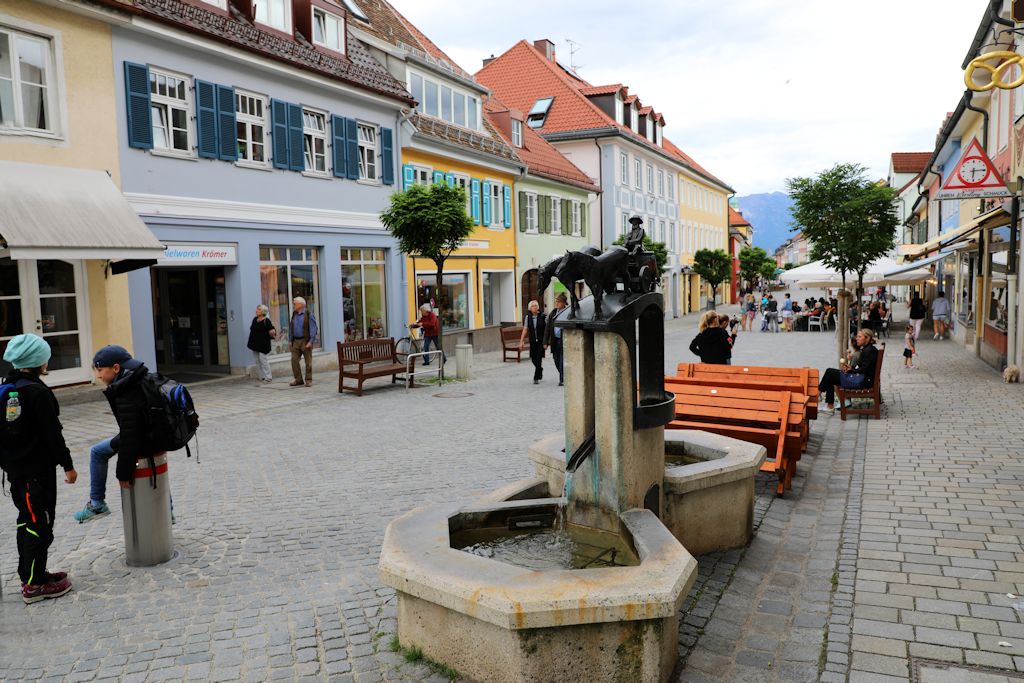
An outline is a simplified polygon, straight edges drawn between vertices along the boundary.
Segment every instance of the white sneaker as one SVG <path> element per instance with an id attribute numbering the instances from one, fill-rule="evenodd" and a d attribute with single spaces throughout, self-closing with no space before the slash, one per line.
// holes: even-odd
<path id="1" fill-rule="evenodd" d="M 933 340 L 937 340 L 939 339 L 939 335 L 938 334 L 934 334 L 933 336 Z"/>

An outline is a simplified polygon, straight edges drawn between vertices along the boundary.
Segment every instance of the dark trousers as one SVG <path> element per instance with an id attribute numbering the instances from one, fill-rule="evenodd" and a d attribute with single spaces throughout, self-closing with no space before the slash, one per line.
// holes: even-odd
<path id="1" fill-rule="evenodd" d="M 51 473 L 28 479 L 11 479 L 11 497 L 18 511 L 16 540 L 19 555 L 18 572 L 22 583 L 38 585 L 46 582 L 48 550 L 53 541 L 53 530 L 57 490 L 55 473 Z"/>
<path id="2" fill-rule="evenodd" d="M 305 382 L 312 382 L 312 348 L 306 348 L 306 341 L 301 339 L 296 339 L 291 342 L 291 364 L 293 373 L 293 377 L 296 382 L 303 382 L 302 367 L 299 360 L 304 360 L 305 364 Z"/>
<path id="3" fill-rule="evenodd" d="M 542 342 L 530 340 L 530 358 L 535 367 L 534 378 L 535 381 L 541 380 L 543 375 L 543 367 L 542 362 L 545 354 Z"/>
<path id="4" fill-rule="evenodd" d="M 442 359 L 443 363 L 446 363 L 446 355 L 441 348 L 439 344 L 439 336 L 424 336 L 423 352 L 427 352 L 431 350 L 431 346 L 433 345 L 434 349 L 442 351 Z M 430 365 L 430 357 L 425 357 L 424 365 Z"/>
<path id="5" fill-rule="evenodd" d="M 836 368 L 828 368 L 819 383 L 819 391 L 825 392 L 825 400 L 828 405 L 833 405 L 835 401 L 835 386 L 840 385 L 841 381 L 841 371 Z"/>
<path id="6" fill-rule="evenodd" d="M 563 361 L 563 344 L 561 338 L 556 337 L 552 339 L 552 343 L 550 347 L 556 368 L 559 374 L 559 383 L 564 382 Z"/>

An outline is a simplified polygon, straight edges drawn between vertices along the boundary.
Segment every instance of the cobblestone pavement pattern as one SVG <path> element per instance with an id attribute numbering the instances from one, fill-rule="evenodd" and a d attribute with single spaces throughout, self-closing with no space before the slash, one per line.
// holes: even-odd
<path id="1" fill-rule="evenodd" d="M 78 486 L 60 486 L 53 568 L 70 570 L 76 591 L 58 600 L 25 607 L 18 596 L 11 504 L 0 532 L 0 566 L 5 596 L 0 606 L 0 656 L 6 680 L 447 680 L 421 662 L 408 663 L 388 646 L 395 629 L 394 595 L 375 576 L 383 532 L 389 520 L 420 504 L 472 498 L 532 473 L 525 452 L 531 440 L 562 427 L 562 397 L 551 377 L 534 387 L 529 365 L 501 364 L 480 356 L 480 373 L 464 389 L 471 398 L 435 398 L 427 387 L 409 393 L 374 382 L 364 398 L 335 394 L 335 377 L 320 376 L 312 390 L 254 386 L 243 381 L 197 386 L 194 392 L 202 417 L 200 466 L 175 456 L 172 467 L 178 558 L 156 569 L 128 569 L 124 564 L 119 495 L 110 488 L 111 516 L 78 526 L 70 517 L 88 498 L 88 444 L 110 433 L 114 422 L 103 403 L 68 406 L 62 416 L 81 477 Z M 1024 588 L 1019 535 L 1021 405 L 1017 386 L 1002 385 L 997 375 L 951 345 L 927 340 L 921 344 L 922 371 L 904 372 L 894 351 L 883 372 L 886 419 L 878 422 L 820 415 L 790 494 L 777 500 L 768 477 L 758 478 L 757 537 L 747 549 L 701 556 L 698 579 L 683 609 L 678 680 L 906 681 L 911 657 L 1024 669 L 1024 628 L 1012 596 Z M 742 334 L 734 353 L 736 363 L 827 366 L 835 353 L 831 334 Z M 667 324 L 666 369 L 692 357 L 686 349 L 696 323 L 692 316 Z"/>

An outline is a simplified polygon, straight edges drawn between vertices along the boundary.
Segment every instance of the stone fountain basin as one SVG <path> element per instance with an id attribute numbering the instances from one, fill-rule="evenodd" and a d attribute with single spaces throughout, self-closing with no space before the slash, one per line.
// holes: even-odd
<path id="1" fill-rule="evenodd" d="M 697 430 L 665 430 L 664 510 L 662 518 L 669 530 L 690 553 L 697 555 L 746 546 L 752 538 L 755 495 L 754 478 L 768 455 L 763 446 Z M 561 491 L 564 485 L 565 453 L 565 436 L 553 433 L 530 446 L 529 455 L 538 476 L 544 480 L 550 491 Z"/>

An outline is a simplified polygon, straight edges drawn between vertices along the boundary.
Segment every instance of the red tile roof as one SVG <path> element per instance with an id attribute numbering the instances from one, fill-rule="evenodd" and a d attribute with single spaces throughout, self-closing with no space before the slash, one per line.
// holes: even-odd
<path id="1" fill-rule="evenodd" d="M 899 173 L 919 173 L 924 170 L 931 156 L 931 152 L 923 152 L 921 153 L 892 153 L 891 158 L 894 172 Z"/>
<path id="2" fill-rule="evenodd" d="M 601 192 L 600 188 L 581 170 L 529 126 L 523 125 L 523 146 L 514 150 L 517 155 L 527 165 L 529 173 L 562 182 L 593 192 Z M 484 112 L 494 130 L 511 145 L 511 139 L 507 138 L 493 117 L 497 113 L 506 111 L 509 109 L 493 98 L 484 105 Z"/>
<path id="3" fill-rule="evenodd" d="M 747 226 L 752 227 L 752 224 L 744 218 L 742 214 L 731 207 L 729 207 L 729 223 L 730 227 L 735 226 Z"/>
<path id="4" fill-rule="evenodd" d="M 608 95 L 616 93 L 624 89 L 623 84 L 610 84 L 612 85 L 594 86 L 581 88 L 580 92 L 586 96 Z"/>
<path id="5" fill-rule="evenodd" d="M 701 167 L 665 137 L 663 147 L 657 146 L 642 136 L 619 124 L 589 100 L 583 93 L 584 89 L 593 87 L 546 58 L 524 40 L 520 40 L 500 56 L 492 60 L 476 73 L 476 80 L 490 89 L 505 105 L 528 112 L 540 97 L 555 97 L 543 126 L 543 134 L 613 128 L 635 142 L 681 161 L 711 181 L 732 191 L 728 185 Z M 627 104 L 637 100 L 637 95 L 629 95 L 624 99 Z"/>

